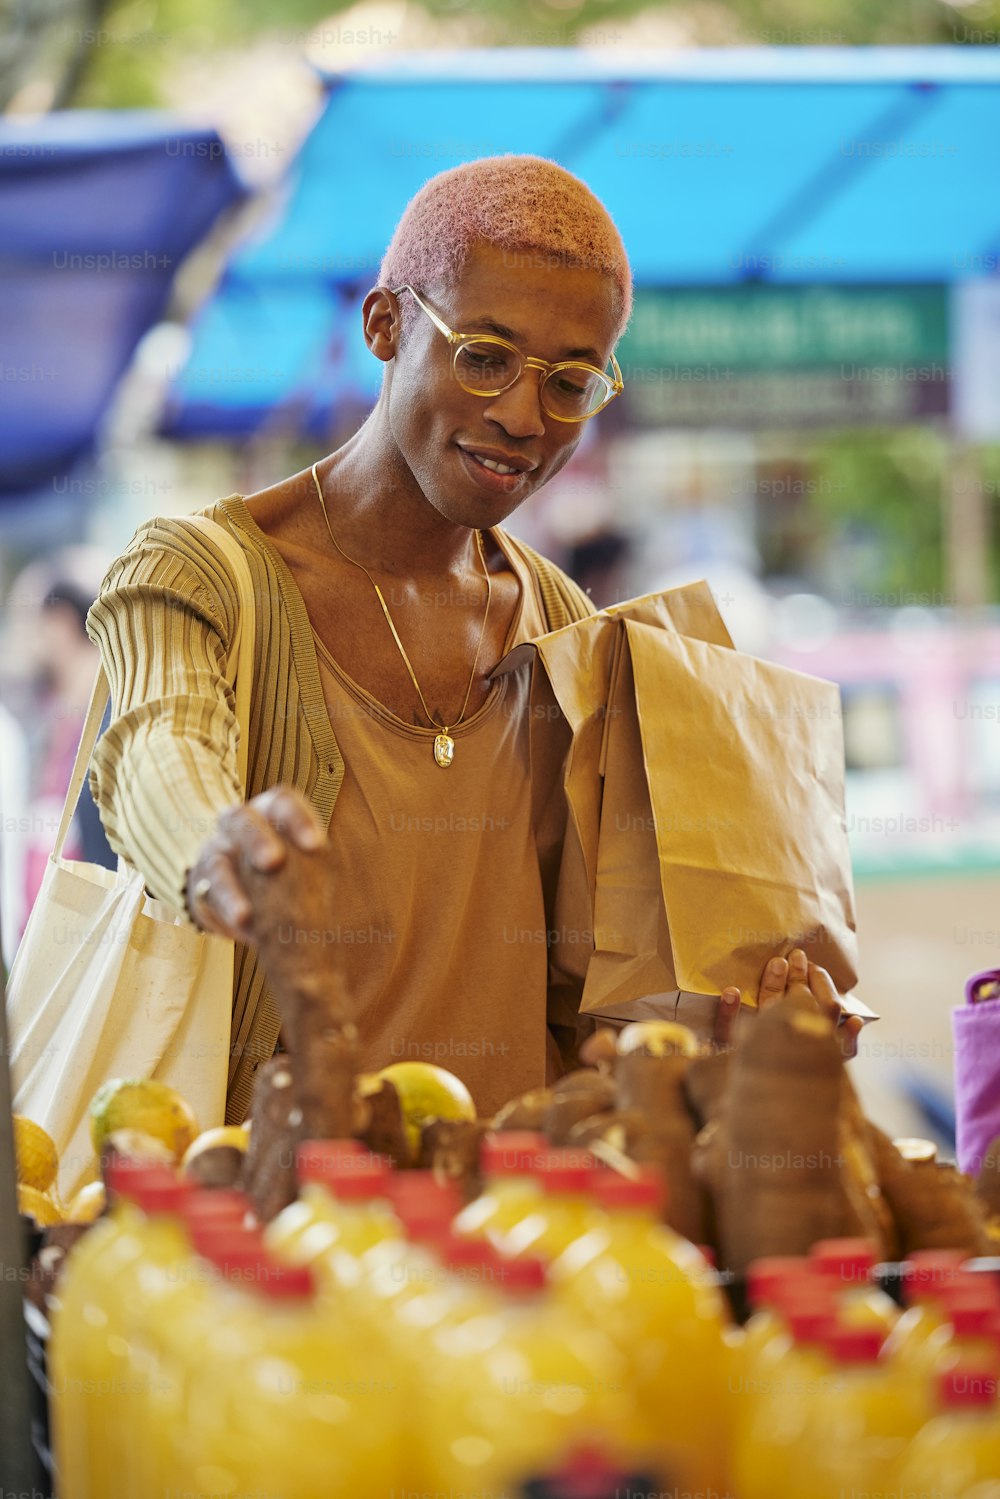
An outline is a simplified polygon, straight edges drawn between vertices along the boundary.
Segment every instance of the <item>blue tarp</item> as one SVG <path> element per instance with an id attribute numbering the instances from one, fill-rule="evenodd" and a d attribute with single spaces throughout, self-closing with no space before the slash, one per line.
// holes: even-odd
<path id="1" fill-rule="evenodd" d="M 89 455 L 105 410 L 142 334 L 162 317 L 177 268 L 223 210 L 245 194 L 216 131 L 189 128 L 160 113 L 72 111 L 0 126 L 0 500 L 51 500 L 54 488 Z"/>
<path id="2" fill-rule="evenodd" d="M 251 433 L 270 424 L 289 431 L 324 432 L 336 404 L 365 404 L 376 394 L 382 369 L 362 346 L 358 310 L 401 211 L 425 179 L 464 160 L 511 150 L 548 155 L 583 177 L 604 200 L 621 228 L 640 285 L 714 286 L 753 281 L 785 283 L 938 283 L 995 272 L 1000 265 L 1000 59 L 996 48 L 772 48 L 630 55 L 535 49 L 410 56 L 390 66 L 330 77 L 327 104 L 288 177 L 284 199 L 265 228 L 233 256 L 218 290 L 198 318 L 191 361 L 178 380 L 164 429 L 178 436 Z"/>

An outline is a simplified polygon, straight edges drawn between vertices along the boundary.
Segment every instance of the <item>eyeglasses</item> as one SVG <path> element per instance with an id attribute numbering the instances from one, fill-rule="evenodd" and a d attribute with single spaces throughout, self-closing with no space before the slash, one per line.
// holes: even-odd
<path id="1" fill-rule="evenodd" d="M 624 389 L 621 371 L 613 353 L 610 357 L 613 378 L 592 365 L 576 361 L 564 361 L 552 364 L 540 359 L 523 355 L 517 347 L 503 339 L 492 335 L 459 333 L 451 329 L 408 284 L 393 291 L 396 296 L 407 290 L 452 346 L 452 373 L 458 384 L 469 393 L 484 398 L 501 394 L 512 387 L 527 367 L 543 373 L 538 393 L 542 410 L 554 420 L 571 423 L 587 420 L 602 410 Z"/>

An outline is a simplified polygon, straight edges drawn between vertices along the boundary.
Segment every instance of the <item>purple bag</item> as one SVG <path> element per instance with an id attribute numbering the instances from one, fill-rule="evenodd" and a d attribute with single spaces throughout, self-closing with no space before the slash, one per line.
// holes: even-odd
<path id="1" fill-rule="evenodd" d="M 966 1004 L 951 1011 L 955 1049 L 956 1141 L 958 1166 L 973 1177 L 981 1172 L 990 1145 L 1000 1137 L 1000 969 L 975 974 L 967 981 L 965 993 Z M 997 997 L 975 1000 L 980 987 L 988 983 L 997 987 Z"/>

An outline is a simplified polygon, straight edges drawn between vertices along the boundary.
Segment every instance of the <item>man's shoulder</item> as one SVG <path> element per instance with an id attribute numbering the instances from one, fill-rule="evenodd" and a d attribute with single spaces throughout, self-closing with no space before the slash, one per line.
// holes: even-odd
<path id="1" fill-rule="evenodd" d="M 589 597 L 570 576 L 556 564 L 523 541 L 504 530 L 505 539 L 514 546 L 537 577 L 550 630 L 560 629 L 566 625 L 593 615 L 597 611 Z"/>

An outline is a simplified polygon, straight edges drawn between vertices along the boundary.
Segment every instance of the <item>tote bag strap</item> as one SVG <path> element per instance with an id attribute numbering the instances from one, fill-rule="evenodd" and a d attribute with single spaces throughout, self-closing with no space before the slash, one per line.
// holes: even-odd
<path id="1" fill-rule="evenodd" d="M 256 620 L 255 597 L 252 578 L 244 550 L 225 528 L 205 515 L 191 515 L 184 519 L 202 533 L 225 557 L 236 584 L 239 604 L 236 631 L 230 646 L 230 661 L 235 651 L 235 715 L 239 729 L 238 764 L 241 785 L 245 792 L 247 783 L 250 710 L 254 671 Z M 97 671 L 56 837 L 53 856 L 61 857 L 69 829 L 96 744 L 110 694 L 109 686 L 103 667 L 99 666 Z"/>

